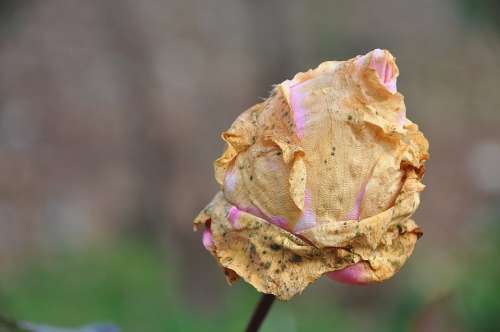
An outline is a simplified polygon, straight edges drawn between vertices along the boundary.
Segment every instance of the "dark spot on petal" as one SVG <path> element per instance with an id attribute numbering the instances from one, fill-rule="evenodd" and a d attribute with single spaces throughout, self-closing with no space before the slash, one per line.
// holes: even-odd
<path id="1" fill-rule="evenodd" d="M 402 226 L 400 224 L 396 224 L 398 225 L 396 226 L 398 230 L 399 234 L 403 234 L 404 231 Z"/>
<path id="2" fill-rule="evenodd" d="M 256 248 L 254 244 L 250 244 L 250 253 L 252 254 L 256 254 Z"/>
<path id="3" fill-rule="evenodd" d="M 274 243 L 272 243 L 270 247 L 273 251 L 278 251 L 282 249 L 282 246 L 278 244 Z"/>
<path id="4" fill-rule="evenodd" d="M 291 262 L 296 263 L 300 263 L 302 261 L 302 257 L 296 254 L 293 254 L 290 260 Z"/>

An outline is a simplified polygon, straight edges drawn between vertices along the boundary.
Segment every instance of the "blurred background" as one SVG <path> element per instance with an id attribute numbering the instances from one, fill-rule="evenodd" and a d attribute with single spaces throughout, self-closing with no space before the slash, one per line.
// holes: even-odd
<path id="1" fill-rule="evenodd" d="M 125 331 L 241 331 L 260 295 L 243 282 L 229 288 L 214 261 L 201 244 L 201 234 L 192 232 L 191 221 L 217 191 L 211 163 L 224 149 L 218 134 L 230 125 L 239 113 L 268 95 L 272 85 L 327 60 L 344 60 L 376 48 L 387 48 L 396 56 L 401 73 L 397 88 L 405 95 L 408 117 L 418 124 L 429 140 L 431 149 L 421 206 L 415 217 L 426 233 L 402 271 L 384 284 L 355 288 L 321 279 L 292 301 L 275 305 L 262 331 L 500 331 L 500 283 L 500 6 L 497 0 L 348 1 L 200 0 L 169 1 L 95 0 L 1 0 L 0 5 L 0 313 L 17 319 L 70 327 L 97 321 L 113 321 Z"/>

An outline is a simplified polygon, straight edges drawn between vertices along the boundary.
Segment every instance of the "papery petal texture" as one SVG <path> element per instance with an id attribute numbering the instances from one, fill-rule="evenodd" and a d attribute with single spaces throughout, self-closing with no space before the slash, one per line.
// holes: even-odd
<path id="1" fill-rule="evenodd" d="M 215 175 L 221 189 L 194 221 L 195 228 L 204 228 L 203 243 L 223 268 L 230 283 L 241 277 L 261 292 L 274 294 L 281 299 L 289 299 L 326 273 L 335 281 L 357 284 L 383 281 L 396 273 L 411 254 L 421 231 L 411 218 L 419 204 L 425 162 L 428 158 L 428 143 L 416 124 L 407 119 L 403 96 L 396 90 L 396 80 L 399 73 L 394 57 L 386 50 L 376 50 L 346 61 L 326 62 L 276 86 L 268 99 L 242 113 L 222 136 L 227 144 L 226 150 L 215 162 Z"/>

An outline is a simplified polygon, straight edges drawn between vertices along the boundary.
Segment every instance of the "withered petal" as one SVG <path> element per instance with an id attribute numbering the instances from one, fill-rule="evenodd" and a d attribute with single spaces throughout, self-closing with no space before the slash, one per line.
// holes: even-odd
<path id="1" fill-rule="evenodd" d="M 374 50 L 366 55 L 342 62 L 327 62 L 278 85 L 268 99 L 244 112 L 222 136 L 227 143 L 226 151 L 214 162 L 215 176 L 222 189 L 194 221 L 195 228 L 208 226 L 212 237 L 205 239 L 206 246 L 224 270 L 228 282 L 233 283 L 240 277 L 251 284 L 260 292 L 269 293 L 286 300 L 301 292 L 311 283 L 326 273 L 336 280 L 355 283 L 380 282 L 395 274 L 411 254 L 421 231 L 411 217 L 419 205 L 419 196 L 424 187 L 421 181 L 425 169 L 423 164 L 428 158 L 428 142 L 415 124 L 407 119 L 403 97 L 396 89 L 396 79 L 399 73 L 394 57 L 387 50 Z"/>

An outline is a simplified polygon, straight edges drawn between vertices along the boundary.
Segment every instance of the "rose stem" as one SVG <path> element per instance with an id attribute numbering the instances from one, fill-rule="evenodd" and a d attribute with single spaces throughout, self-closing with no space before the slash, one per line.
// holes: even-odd
<path id="1" fill-rule="evenodd" d="M 251 319 L 247 325 L 246 332 L 257 332 L 259 329 L 262 323 L 265 319 L 275 299 L 275 296 L 271 294 L 263 294 L 253 313 Z"/>

